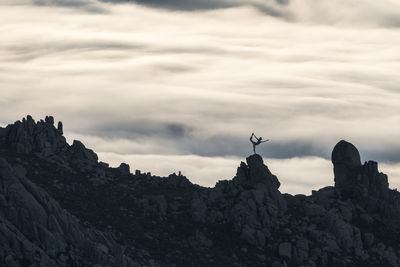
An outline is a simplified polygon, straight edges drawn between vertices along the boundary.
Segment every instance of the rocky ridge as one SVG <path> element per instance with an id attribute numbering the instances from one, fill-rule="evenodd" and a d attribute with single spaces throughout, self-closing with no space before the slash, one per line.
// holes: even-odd
<path id="1" fill-rule="evenodd" d="M 182 175 L 172 174 L 168 177 L 159 177 L 136 170 L 134 174 L 130 173 L 130 166 L 124 163 L 117 168 L 110 168 L 107 163 L 99 162 L 96 154 L 78 141 L 68 144 L 63 136 L 63 127 L 61 122 L 55 128 L 53 116 L 37 122 L 30 116 L 0 129 L 0 266 L 275 266 L 400 266 L 400 193 L 389 188 L 387 176 L 378 170 L 378 164 L 372 160 L 362 164 L 357 147 L 343 140 L 336 145 L 332 152 L 335 186 L 322 188 L 309 196 L 280 194 L 278 178 L 271 173 L 259 154 L 251 155 L 238 167 L 236 176 L 231 180 L 218 182 L 214 188 L 206 188 L 195 185 Z"/>

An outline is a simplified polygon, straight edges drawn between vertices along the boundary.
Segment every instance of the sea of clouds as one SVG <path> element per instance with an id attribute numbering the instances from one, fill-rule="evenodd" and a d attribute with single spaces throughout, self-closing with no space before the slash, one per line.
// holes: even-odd
<path id="1" fill-rule="evenodd" d="M 392 188 L 400 184 L 400 50 L 400 2 L 389 0 L 378 1 L 308 0 L 274 1 L 248 0 L 204 1 L 198 0 L 172 1 L 20 0 L 1 0 L 0 5 L 0 103 L 0 122 L 3 126 L 31 113 L 36 120 L 50 114 L 63 121 L 68 140 L 79 139 L 99 153 L 101 160 L 117 165 L 122 161 L 130 163 L 132 168 L 163 175 L 181 170 L 191 181 L 210 187 L 218 180 L 232 178 L 240 161 L 253 152 L 248 138 L 252 132 L 272 140 L 257 149 L 282 184 L 281 191 L 293 193 L 309 193 L 313 189 L 333 184 L 332 167 L 329 160 L 332 148 L 341 138 L 351 142 L 359 148 L 363 161 L 372 159 L 381 162 L 380 170 L 388 174 Z"/>

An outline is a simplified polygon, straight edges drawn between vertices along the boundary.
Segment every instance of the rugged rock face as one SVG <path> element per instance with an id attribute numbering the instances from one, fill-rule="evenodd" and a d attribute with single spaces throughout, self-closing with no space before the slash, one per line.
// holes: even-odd
<path id="1" fill-rule="evenodd" d="M 76 218 L 60 207 L 58 203 L 45 192 L 26 178 L 26 170 L 20 164 L 12 168 L 5 159 L 0 158 L 0 175 L 1 179 L 0 196 L 0 258 L 5 266 L 91 266 L 98 262 L 110 266 L 135 266 L 135 262 L 124 254 L 124 248 L 116 243 L 115 236 L 110 232 L 102 232 L 92 228 L 85 228 Z"/>
<path id="2" fill-rule="evenodd" d="M 98 161 L 97 155 L 78 141 L 68 144 L 63 136 L 63 127 L 61 122 L 55 127 L 53 117 L 49 116 L 43 121 L 36 122 L 30 116 L 0 130 L 0 266 L 277 266 L 399 266 L 400 246 L 400 194 L 395 190 L 389 189 L 387 176 L 379 172 L 377 163 L 372 161 L 361 164 L 359 151 L 352 144 L 341 140 L 331 153 L 336 186 L 322 188 L 309 196 L 280 194 L 278 178 L 271 173 L 259 155 L 251 155 L 238 167 L 236 175 L 232 180 L 218 182 L 214 188 L 204 188 L 193 184 L 181 174 L 172 174 L 168 177 L 158 177 L 136 170 L 134 174 L 130 173 L 130 166 L 124 163 L 117 168 L 110 168 L 108 164 Z"/>
<path id="3" fill-rule="evenodd" d="M 256 246 L 264 246 L 267 239 L 271 236 L 270 230 L 278 222 L 280 217 L 284 214 L 287 208 L 286 201 L 278 190 L 280 184 L 278 180 L 263 163 L 262 158 L 256 154 L 247 158 L 247 165 L 242 162 L 235 176 L 232 181 L 221 181 L 211 190 L 206 190 L 195 196 L 192 201 L 192 210 L 194 220 L 204 223 L 215 224 L 227 223 L 232 226 L 234 231 L 244 240 L 250 244 Z"/>
<path id="4" fill-rule="evenodd" d="M 18 121 L 2 130 L 3 134 L 0 134 L 4 145 L 2 148 L 7 150 L 7 152 L 13 152 L 19 154 L 23 154 L 27 155 L 35 152 L 43 156 L 47 156 L 53 154 L 61 152 L 65 149 L 67 144 L 65 139 L 54 127 L 54 117 L 46 117 L 45 121 L 41 120 L 37 124 L 29 114 L 25 120 L 25 117 L 22 121 Z"/>

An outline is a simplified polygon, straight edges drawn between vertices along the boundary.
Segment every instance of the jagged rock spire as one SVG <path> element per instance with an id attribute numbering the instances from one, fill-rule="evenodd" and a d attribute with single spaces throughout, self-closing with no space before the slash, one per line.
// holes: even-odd
<path id="1" fill-rule="evenodd" d="M 257 154 L 254 154 L 246 158 L 247 165 L 243 163 L 239 166 L 235 180 L 244 185 L 248 186 L 253 187 L 257 184 L 265 185 L 268 189 L 273 191 L 279 189 L 280 183 L 276 176 L 272 174 L 266 165 L 265 165 L 261 156 Z"/>
<path id="2" fill-rule="evenodd" d="M 63 135 L 63 125 L 61 121 L 59 121 L 57 127 L 58 132 L 62 135 Z"/>
<path id="3" fill-rule="evenodd" d="M 0 128 L 0 149 L 5 149 L 11 152 L 28 155 L 34 153 L 42 157 L 57 156 L 58 161 L 63 161 L 72 156 L 74 162 L 79 163 L 78 165 L 86 166 L 96 164 L 98 160 L 97 155 L 91 150 L 86 148 L 80 141 L 74 140 L 73 144 L 69 146 L 63 134 L 63 127 L 62 122 L 58 122 L 57 129 L 54 125 L 54 116 L 46 116 L 44 121 L 42 120 L 36 122 L 29 114 L 26 118 L 9 125 L 5 128 Z"/>
<path id="4" fill-rule="evenodd" d="M 52 116 L 46 116 L 45 118 L 45 122 L 51 125 L 54 125 L 54 117 Z"/>
<path id="5" fill-rule="evenodd" d="M 46 116 L 45 121 L 40 121 L 36 123 L 32 117 L 29 114 L 27 117 L 22 119 L 22 121 L 18 121 L 13 124 L 8 125 L 6 128 L 2 128 L 2 138 L 0 138 L 0 146 L 5 147 L 9 150 L 19 154 L 23 154 L 38 153 L 45 156 L 59 152 L 64 149 L 67 145 L 66 139 L 62 135 L 54 126 L 54 118 L 51 116 Z"/>

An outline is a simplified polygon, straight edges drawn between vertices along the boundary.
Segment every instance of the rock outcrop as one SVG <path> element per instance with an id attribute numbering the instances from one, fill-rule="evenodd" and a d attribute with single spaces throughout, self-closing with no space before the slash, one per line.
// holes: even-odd
<path id="1" fill-rule="evenodd" d="M 378 166 L 377 162 L 371 161 L 366 162 L 364 165 L 361 165 L 360 156 L 359 152 L 355 146 L 343 140 L 334 147 L 332 154 L 332 162 L 334 166 L 335 183 L 335 187 L 343 193 L 352 197 L 358 197 L 362 198 L 369 197 L 377 197 L 383 199 L 388 197 L 389 186 L 388 179 L 386 175 L 378 171 Z"/>
<path id="2" fill-rule="evenodd" d="M 0 266 L 275 266 L 400 266 L 400 193 L 389 188 L 387 176 L 378 170 L 378 164 L 372 160 L 361 164 L 360 154 L 355 146 L 343 140 L 336 145 L 332 153 L 335 186 L 313 191 L 311 196 L 282 194 L 279 190 L 280 183 L 276 176 L 271 173 L 259 154 L 250 156 L 238 167 L 236 175 L 231 181 L 219 181 L 214 188 L 205 188 L 193 184 L 183 175 L 172 174 L 167 177 L 159 177 L 137 170 L 133 175 L 128 164 L 122 163 L 118 168 L 111 168 L 108 164 L 98 161 L 98 156 L 79 141 L 68 144 L 63 136 L 63 127 L 61 122 L 55 127 L 53 117 L 49 116 L 43 121 L 36 122 L 29 116 L 21 121 L 0 129 Z"/>
<path id="3" fill-rule="evenodd" d="M 33 153 L 37 153 L 46 156 L 56 153 L 59 153 L 63 151 L 67 145 L 65 138 L 60 134 L 54 126 L 54 118 L 50 116 L 46 117 L 45 121 L 35 122 L 32 117 L 28 115 L 26 119 L 25 118 L 21 121 L 18 121 L 2 130 L 3 134 L 0 135 L 3 149 L 7 149 L 7 152 L 14 152 L 14 153 L 27 155 Z"/>
<path id="4" fill-rule="evenodd" d="M 221 181 L 216 184 L 215 188 L 201 192 L 194 197 L 192 201 L 192 210 L 194 220 L 204 223 L 214 224 L 227 223 L 232 226 L 234 231 L 239 234 L 242 239 L 255 246 L 263 246 L 271 235 L 270 230 L 285 212 L 287 207 L 285 199 L 278 190 L 280 184 L 278 180 L 263 163 L 262 157 L 256 154 L 246 158 L 247 166 L 243 161 L 237 170 L 237 174 L 232 181 Z"/>
<path id="5" fill-rule="evenodd" d="M 334 166 L 335 183 L 335 187 L 341 189 L 350 189 L 357 184 L 357 170 L 361 167 L 361 163 L 360 156 L 359 152 L 355 146 L 343 140 L 341 140 L 334 148 L 332 152 L 332 162 Z"/>

